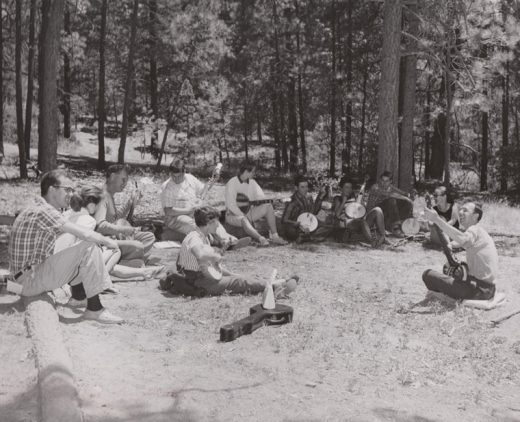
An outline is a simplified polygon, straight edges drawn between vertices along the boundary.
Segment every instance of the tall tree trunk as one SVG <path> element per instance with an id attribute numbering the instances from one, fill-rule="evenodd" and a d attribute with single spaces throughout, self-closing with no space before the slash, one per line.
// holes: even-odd
<path id="1" fill-rule="evenodd" d="M 17 0 L 15 8 L 15 80 L 16 102 L 17 132 L 17 140 L 19 155 L 20 178 L 24 179 L 27 178 L 27 173 L 26 154 L 24 142 L 23 106 L 22 81 L 21 54 L 22 56 L 22 33 L 21 29 L 22 23 L 21 8 L 22 10 L 22 0 Z"/>
<path id="2" fill-rule="evenodd" d="M 71 135 L 71 112 L 70 108 L 71 86 L 71 77 L 70 58 L 68 52 L 64 52 L 63 57 L 63 71 L 64 75 L 63 80 L 63 95 L 62 99 L 63 103 L 63 124 L 64 130 L 63 132 L 64 138 L 69 139 Z M 64 31 L 66 35 L 70 36 L 70 12 L 68 3 L 65 1 L 64 24 Z"/>
<path id="3" fill-rule="evenodd" d="M 274 146 L 275 164 L 277 171 L 281 171 L 281 157 L 280 153 L 281 149 L 281 144 L 279 127 L 278 112 L 278 101 L 275 89 L 272 89 L 271 98 L 272 113 L 271 124 L 271 130 L 273 135 L 274 141 Z"/>
<path id="4" fill-rule="evenodd" d="M 57 141 L 59 129 L 59 122 L 57 112 L 58 107 L 57 92 L 58 68 L 60 49 L 60 33 L 63 21 L 64 0 L 42 0 L 42 19 L 40 41 L 39 68 L 39 132 L 38 155 L 38 167 L 43 173 L 57 168 Z"/>
<path id="5" fill-rule="evenodd" d="M 105 54 L 106 32 L 108 8 L 108 0 L 102 0 L 101 9 L 101 20 L 99 46 L 99 82 L 98 105 L 98 160 L 97 165 L 99 169 L 103 169 L 105 166 L 105 151 L 104 130 L 106 118 L 105 86 Z"/>
<path id="6" fill-rule="evenodd" d="M 379 141 L 378 150 L 378 176 L 385 171 L 391 171 L 394 180 L 398 179 L 399 160 L 398 129 L 397 125 L 398 115 L 399 73 L 399 66 L 401 31 L 402 9 L 401 0 L 385 0 L 384 9 L 383 37 L 379 102 L 378 137 Z"/>
<path id="7" fill-rule="evenodd" d="M 329 174 L 332 178 L 335 174 L 336 144 L 336 119 L 337 97 L 337 85 L 336 80 L 337 68 L 336 57 L 337 51 L 336 38 L 337 34 L 336 15 L 336 1 L 334 0 L 332 2 L 330 14 L 331 18 L 331 45 L 332 65 L 330 75 L 330 95 L 329 99 L 330 103 L 330 145 L 329 168 Z"/>
<path id="8" fill-rule="evenodd" d="M 262 124 L 260 112 L 261 111 L 257 110 L 256 117 L 257 138 L 258 143 L 261 145 L 263 141 L 262 140 Z"/>
<path id="9" fill-rule="evenodd" d="M 481 112 L 482 134 L 481 157 L 480 180 L 480 190 L 485 192 L 488 188 L 487 178 L 488 170 L 488 159 L 489 137 L 489 116 L 487 112 Z"/>
<path id="10" fill-rule="evenodd" d="M 157 17 L 157 0 L 149 0 L 149 25 L 150 47 L 149 53 L 150 67 L 150 103 L 155 122 L 157 121 L 159 112 L 158 107 L 158 85 L 157 62 L 157 31 L 156 27 Z M 159 134 L 158 133 L 158 125 L 154 124 L 151 136 L 151 146 L 156 147 Z"/>
<path id="11" fill-rule="evenodd" d="M 243 129 L 244 143 L 245 159 L 247 160 L 249 159 L 248 142 L 248 128 L 249 124 L 248 113 L 248 108 L 246 103 L 244 103 L 243 114 Z M 246 96 L 243 97 L 246 98 Z"/>
<path id="12" fill-rule="evenodd" d="M 509 142 L 509 62 L 506 62 L 505 70 L 506 74 L 502 78 L 502 113 L 501 117 L 502 123 L 502 166 L 500 174 L 500 188 L 502 192 L 506 192 L 508 188 L 508 173 L 507 168 L 506 153 Z"/>
<path id="13" fill-rule="evenodd" d="M 135 44 L 137 28 L 137 23 L 139 0 L 134 0 L 131 21 L 131 31 L 129 43 L 129 47 L 126 70 L 125 92 L 124 96 L 123 113 L 120 143 L 118 153 L 118 163 L 124 163 L 124 158 L 127 134 L 128 130 L 128 121 L 132 86 L 133 74 L 133 62 L 135 51 Z"/>
<path id="14" fill-rule="evenodd" d="M 32 110 L 34 87 L 34 61 L 36 45 L 35 40 L 35 26 L 36 4 L 36 0 L 30 0 L 29 34 L 28 47 L 29 51 L 28 54 L 27 75 L 28 73 L 27 82 L 27 94 L 26 99 L 25 120 L 24 141 L 26 153 L 26 157 L 29 161 L 30 157 L 31 132 L 32 130 Z"/>
<path id="15" fill-rule="evenodd" d="M 348 29 L 346 55 L 346 80 L 348 97 L 346 105 L 344 119 L 345 117 L 345 134 L 346 136 L 344 150 L 342 156 L 342 164 L 343 168 L 349 168 L 350 166 L 352 146 L 352 119 L 353 109 L 351 95 L 352 97 L 353 75 L 352 67 L 353 55 L 353 33 L 352 29 L 353 25 L 352 20 L 352 0 L 349 0 L 347 4 L 347 27 Z"/>
<path id="16" fill-rule="evenodd" d="M 298 170 L 298 132 L 297 127 L 296 104 L 296 82 L 293 76 L 289 77 L 288 88 L 288 133 L 290 149 L 290 169 L 291 173 L 296 173 Z"/>
<path id="17" fill-rule="evenodd" d="M 3 84 L 4 80 L 3 75 L 4 62 L 3 57 L 3 36 L 0 36 L 0 160 L 4 155 L 3 130 L 3 121 L 4 115 L 3 111 L 4 101 L 4 97 Z M 0 35 L 3 34 L 3 20 L 0 15 Z M 3 10 L 3 2 L 4 1 L 0 0 L 0 10 Z"/>
<path id="18" fill-rule="evenodd" d="M 298 64 L 297 89 L 298 91 L 298 107 L 299 129 L 300 146 L 302 159 L 302 169 L 303 173 L 307 173 L 307 154 L 305 134 L 305 121 L 304 104 L 302 84 L 302 64 L 300 32 L 300 27 L 298 24 L 296 31 L 296 40 Z M 296 14 L 299 20 L 300 18 L 298 0 L 294 1 Z"/>
<path id="19" fill-rule="evenodd" d="M 431 102 L 430 83 L 430 79 L 428 77 L 426 87 L 426 102 L 424 110 L 424 124 L 423 122 L 424 130 L 424 178 L 427 179 L 431 178 L 430 173 L 430 126 L 431 122 L 430 115 L 431 111 L 430 106 Z"/>
<path id="20" fill-rule="evenodd" d="M 361 125 L 359 145 L 358 168 L 358 174 L 361 175 L 364 169 L 363 164 L 364 144 L 366 128 L 366 114 L 367 92 L 367 85 L 369 73 L 368 68 L 368 64 L 365 56 L 365 65 L 363 69 L 363 78 L 362 93 L 363 97 L 362 101 L 361 118 Z"/>

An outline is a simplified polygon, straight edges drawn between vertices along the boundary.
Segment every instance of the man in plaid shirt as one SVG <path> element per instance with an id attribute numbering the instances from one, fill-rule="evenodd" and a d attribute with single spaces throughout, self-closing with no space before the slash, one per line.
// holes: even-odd
<path id="1" fill-rule="evenodd" d="M 117 250 L 117 243 L 109 238 L 65 220 L 58 209 L 67 208 L 70 197 L 74 190 L 71 181 L 62 170 L 53 170 L 43 176 L 41 182 L 41 192 L 42 200 L 21 212 L 16 219 L 11 230 L 8 248 L 10 265 L 10 271 L 13 276 L 13 283 L 17 285 L 22 296 L 35 296 L 47 291 L 53 290 L 67 284 L 71 284 L 72 296 L 71 304 L 79 305 L 86 304 L 84 319 L 95 320 L 102 323 L 122 323 L 122 319 L 112 314 L 102 306 L 99 294 L 112 285 L 103 260 L 100 244 Z M 64 233 L 69 233 L 83 240 L 76 245 L 54 254 L 55 238 Z"/>
<path id="2" fill-rule="evenodd" d="M 381 174 L 379 182 L 373 185 L 368 192 L 367 207 L 367 213 L 376 207 L 380 207 L 384 214 L 385 226 L 387 230 L 392 230 L 395 235 L 402 235 L 401 226 L 401 222 L 405 219 L 412 216 L 413 206 L 411 199 L 407 197 L 405 192 L 392 185 L 392 175 L 389 171 L 385 171 Z"/>

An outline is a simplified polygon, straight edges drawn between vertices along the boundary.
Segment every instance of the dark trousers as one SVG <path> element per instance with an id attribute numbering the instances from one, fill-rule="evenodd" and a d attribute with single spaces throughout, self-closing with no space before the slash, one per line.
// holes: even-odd
<path id="1" fill-rule="evenodd" d="M 423 273 L 422 278 L 424 283 L 429 290 L 443 293 L 452 298 L 459 300 L 469 299 L 478 300 L 484 300 L 493 299 L 495 292 L 495 285 L 469 276 L 467 281 L 461 281 L 457 280 L 452 277 L 430 269 Z"/>
<path id="2" fill-rule="evenodd" d="M 385 226 L 387 230 L 392 230 L 394 226 L 398 225 L 404 220 L 412 216 L 413 214 L 413 204 L 410 202 L 405 200 L 393 198 L 387 198 L 377 205 L 382 209 L 384 214 Z"/>

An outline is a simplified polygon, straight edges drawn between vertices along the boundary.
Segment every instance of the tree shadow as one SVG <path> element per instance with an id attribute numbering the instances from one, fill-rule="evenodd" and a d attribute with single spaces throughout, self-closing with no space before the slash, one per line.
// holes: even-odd
<path id="1" fill-rule="evenodd" d="M 0 419 L 4 422 L 13 422 L 38 420 L 38 415 L 39 411 L 38 404 L 38 397 L 39 395 L 36 381 L 31 388 L 24 392 L 17 395 L 9 402 L 0 405 Z"/>
<path id="2" fill-rule="evenodd" d="M 0 314 L 6 314 L 19 313 L 25 311 L 25 306 L 23 302 L 21 297 L 14 295 L 8 294 L 0 296 Z"/>
<path id="3" fill-rule="evenodd" d="M 403 411 L 393 409 L 389 408 L 373 408 L 373 413 L 384 420 L 387 420 L 395 422 L 437 422 L 440 420 L 425 417 Z"/>

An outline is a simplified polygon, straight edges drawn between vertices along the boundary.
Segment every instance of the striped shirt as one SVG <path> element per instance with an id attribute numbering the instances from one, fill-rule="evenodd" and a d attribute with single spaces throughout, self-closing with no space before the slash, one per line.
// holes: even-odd
<path id="1" fill-rule="evenodd" d="M 31 266 L 37 265 L 44 261 L 53 254 L 56 238 L 63 233 L 62 227 L 66 221 L 58 210 L 45 201 L 30 207 L 21 212 L 14 222 L 10 235 L 8 248 L 10 267 L 10 272 L 14 274 Z"/>
<path id="2" fill-rule="evenodd" d="M 182 243 L 179 254 L 177 260 L 177 266 L 185 270 L 194 271 L 201 271 L 201 268 L 195 256 L 192 251 L 194 247 L 199 246 L 203 246 L 205 245 L 210 246 L 210 243 L 208 237 L 204 235 L 201 231 L 197 229 L 189 233 L 185 238 Z"/>

